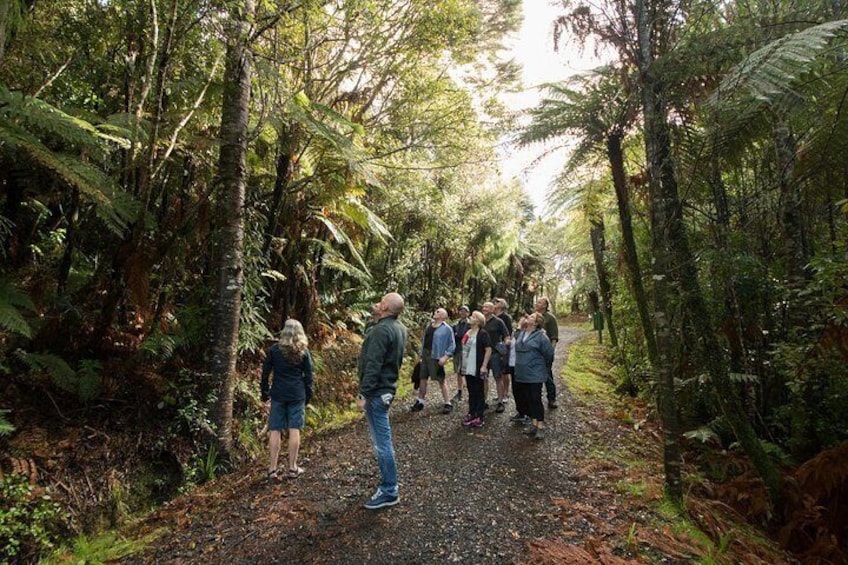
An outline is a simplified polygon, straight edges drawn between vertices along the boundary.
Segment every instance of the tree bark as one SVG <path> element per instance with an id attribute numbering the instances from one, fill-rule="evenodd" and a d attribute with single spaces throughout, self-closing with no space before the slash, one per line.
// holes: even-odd
<path id="1" fill-rule="evenodd" d="M 635 297 L 649 359 L 652 366 L 656 367 L 658 360 L 657 345 L 650 313 L 650 306 L 647 293 L 643 281 L 633 230 L 628 191 L 621 142 L 624 135 L 620 132 L 615 132 L 607 137 L 607 152 L 617 200 L 617 205 L 624 249 L 625 259 L 630 277 L 630 283 Z"/>
<path id="2" fill-rule="evenodd" d="M 615 348 L 618 344 L 614 321 L 613 319 L 612 294 L 608 273 L 604 259 L 605 241 L 605 228 L 602 220 L 592 220 L 591 225 L 590 234 L 594 258 L 599 285 L 601 301 L 601 307 L 603 314 L 606 319 L 606 325 L 610 338 L 611 346 Z"/>
<path id="3" fill-rule="evenodd" d="M 224 86 L 220 135 L 221 147 L 219 157 L 217 181 L 217 230 L 214 248 L 218 281 L 211 319 L 209 357 L 208 364 L 211 375 L 217 385 L 217 404 L 213 415 L 219 452 L 226 456 L 232 450 L 232 415 L 243 274 L 244 202 L 245 197 L 247 137 L 252 67 L 250 48 L 250 24 L 255 12 L 254 0 L 245 0 L 240 9 L 234 10 L 227 46 L 227 61 L 223 81 Z"/>

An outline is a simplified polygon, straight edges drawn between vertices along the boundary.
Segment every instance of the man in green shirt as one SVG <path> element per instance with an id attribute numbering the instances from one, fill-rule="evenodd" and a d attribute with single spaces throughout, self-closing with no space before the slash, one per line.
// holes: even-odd
<path id="1" fill-rule="evenodd" d="M 554 315 L 550 313 L 550 302 L 548 298 L 543 296 L 538 299 L 535 304 L 535 311 L 541 313 L 544 319 L 543 324 L 543 328 L 555 349 L 558 341 L 558 323 Z M 559 406 L 556 401 L 556 383 L 552 371 L 552 364 L 548 366 L 548 378 L 545 384 L 547 400 L 549 409 L 555 409 Z"/>

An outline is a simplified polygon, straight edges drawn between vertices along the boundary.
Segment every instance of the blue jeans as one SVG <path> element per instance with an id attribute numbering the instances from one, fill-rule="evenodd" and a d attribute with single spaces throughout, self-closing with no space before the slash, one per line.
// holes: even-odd
<path id="1" fill-rule="evenodd" d="M 389 407 L 383 403 L 382 398 L 378 397 L 366 399 L 365 411 L 374 448 L 376 453 L 382 481 L 379 488 L 382 492 L 392 496 L 398 496 L 398 485 L 397 470 L 392 439 L 391 428 L 388 415 Z"/>

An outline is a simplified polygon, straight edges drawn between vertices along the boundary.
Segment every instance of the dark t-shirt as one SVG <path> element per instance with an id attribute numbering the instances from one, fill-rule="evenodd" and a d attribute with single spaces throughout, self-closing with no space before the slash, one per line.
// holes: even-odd
<path id="1" fill-rule="evenodd" d="M 512 319 L 506 312 L 502 312 L 498 316 L 504 323 L 506 327 L 509 334 L 511 335 L 513 331 Z"/>
<path id="2" fill-rule="evenodd" d="M 424 337 L 423 346 L 422 344 L 423 349 L 428 351 L 432 350 L 433 339 L 436 328 L 433 327 L 432 324 L 429 324 L 425 332 Z"/>
<path id="3" fill-rule="evenodd" d="M 489 336 L 493 346 L 502 341 L 508 336 L 510 335 L 504 322 L 498 316 L 492 316 L 486 323 L 484 327 Z"/>

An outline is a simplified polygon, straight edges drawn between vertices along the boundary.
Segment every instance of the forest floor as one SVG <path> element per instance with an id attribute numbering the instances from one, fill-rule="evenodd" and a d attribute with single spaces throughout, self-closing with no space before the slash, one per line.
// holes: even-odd
<path id="1" fill-rule="evenodd" d="M 152 538 L 145 549 L 121 562 L 182 564 L 195 563 L 355 563 L 384 564 L 453 562 L 462 563 L 561 563 L 588 564 L 724 562 L 709 556 L 716 548 L 674 525 L 661 504 L 662 475 L 660 433 L 644 422 L 615 416 L 610 407 L 580 400 L 559 380 L 559 408 L 546 413 L 549 435 L 543 440 L 532 440 L 509 420 L 515 409 L 511 402 L 503 414 L 487 411 L 484 428 L 468 430 L 460 425 L 465 405 L 443 416 L 439 391 L 431 389 L 425 411 L 410 413 L 411 398 L 398 398 L 390 412 L 400 479 L 401 504 L 373 512 L 362 507 L 378 483 L 379 474 L 364 419 L 337 431 L 306 438 L 300 460 L 306 472 L 297 479 L 274 481 L 267 479 L 264 459 L 249 471 L 224 477 L 168 503 L 132 527 L 129 536 Z M 571 344 L 588 336 L 587 332 L 562 325 L 556 353 L 555 374 L 560 376 Z"/>

